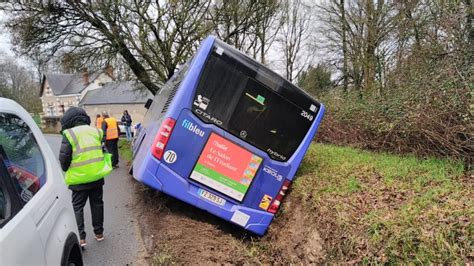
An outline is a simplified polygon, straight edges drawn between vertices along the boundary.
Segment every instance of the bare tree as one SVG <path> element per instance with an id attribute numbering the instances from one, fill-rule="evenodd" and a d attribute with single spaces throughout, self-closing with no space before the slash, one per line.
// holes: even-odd
<path id="1" fill-rule="evenodd" d="M 351 80 L 354 88 L 361 91 L 362 87 L 368 91 L 373 89 L 377 74 L 379 79 L 384 75 L 380 75 L 381 63 L 385 66 L 387 51 L 383 48 L 387 42 L 392 41 L 389 37 L 394 25 L 393 23 L 395 15 L 393 11 L 392 5 L 386 4 L 384 0 L 370 1 L 356 1 L 332 0 L 323 5 L 319 5 L 320 14 L 319 18 L 323 21 L 324 25 L 321 29 L 321 31 L 325 37 L 326 49 L 331 52 L 334 57 L 334 63 L 341 72 L 344 82 L 344 89 L 347 89 Z"/>
<path id="2" fill-rule="evenodd" d="M 59 57 L 63 65 L 73 71 L 84 68 L 95 69 L 101 66 L 125 62 L 137 78 L 154 94 L 159 90 L 157 83 L 167 81 L 174 73 L 175 69 L 192 55 L 200 41 L 212 31 L 225 41 L 247 52 L 251 51 L 263 61 L 274 37 L 274 16 L 279 10 L 279 0 L 247 0 L 243 1 L 203 0 L 191 1 L 185 0 L 169 1 L 108 0 L 100 1 L 26 1 L 22 0 L 4 4 L 0 8 L 11 14 L 6 27 L 13 33 L 13 42 L 19 54 L 31 56 L 42 54 L 46 58 Z"/>
<path id="3" fill-rule="evenodd" d="M 210 21 L 213 26 L 215 34 L 222 40 L 245 52 L 264 63 L 267 52 L 272 45 L 279 28 L 279 20 L 277 15 L 280 11 L 281 5 L 281 0 L 258 0 L 230 1 L 216 0 L 212 6 L 212 9 Z"/>
<path id="4" fill-rule="evenodd" d="M 83 63 L 93 62 L 99 60 L 106 62 L 120 55 L 136 76 L 151 92 L 156 93 L 159 89 L 157 82 L 166 80 L 174 74 L 176 66 L 188 58 L 199 42 L 210 29 L 205 21 L 210 5 L 209 1 L 143 1 L 107 0 L 88 2 L 78 1 L 56 2 L 45 2 L 19 1 L 12 3 L 6 4 L 1 8 L 11 13 L 11 18 L 7 25 L 12 32 L 14 44 L 21 54 L 31 55 L 38 52 L 50 55 L 56 55 L 62 52 L 68 52 L 80 55 Z"/>
<path id="5" fill-rule="evenodd" d="M 19 65 L 11 58 L 7 58 L 0 63 L 0 97 L 10 98 L 16 101 L 26 109 L 31 112 L 41 112 L 41 103 L 37 91 L 38 84 L 34 80 L 34 75 L 30 71 Z"/>
<path id="6" fill-rule="evenodd" d="M 341 27 L 341 32 L 343 60 L 342 76 L 343 80 L 343 89 L 346 93 L 348 89 L 348 66 L 347 35 L 347 24 L 345 16 L 345 2 L 344 0 L 340 0 L 338 4 L 339 8 L 339 11 L 341 15 L 340 23 Z"/>
<path id="7" fill-rule="evenodd" d="M 261 64 L 266 64 L 266 56 L 269 50 L 273 45 L 275 39 L 280 30 L 281 26 L 281 19 L 280 21 L 281 14 L 282 0 L 264 0 L 259 4 L 263 6 L 259 10 L 256 15 L 257 17 L 261 18 L 259 22 L 255 25 L 255 29 L 254 38 L 255 38 L 253 52 L 253 57 L 260 60 Z"/>
<path id="8" fill-rule="evenodd" d="M 311 60 L 311 54 L 305 54 L 307 46 L 307 41 L 311 33 L 310 30 L 311 8 L 301 0 L 290 1 L 290 0 L 283 1 L 282 16 L 282 25 L 281 32 L 277 40 L 281 46 L 283 57 L 284 55 L 283 61 L 285 68 L 285 75 L 288 80 L 291 81 L 295 80 L 306 67 Z"/>

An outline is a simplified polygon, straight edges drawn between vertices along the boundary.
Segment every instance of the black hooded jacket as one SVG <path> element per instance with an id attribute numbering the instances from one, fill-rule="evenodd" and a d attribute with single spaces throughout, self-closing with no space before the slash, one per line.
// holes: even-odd
<path id="1" fill-rule="evenodd" d="M 68 129 L 78 126 L 85 125 L 90 125 L 91 121 L 90 118 L 85 111 L 81 108 L 76 107 L 72 107 L 67 110 L 63 116 L 60 121 L 62 127 L 61 132 Z M 67 171 L 69 169 L 72 159 L 72 147 L 68 139 L 63 135 L 60 149 L 59 158 L 60 163 L 63 171 Z M 103 178 L 101 180 L 93 182 L 88 184 L 74 185 L 70 185 L 69 188 L 73 190 L 79 190 L 90 189 L 95 188 L 104 184 Z"/>

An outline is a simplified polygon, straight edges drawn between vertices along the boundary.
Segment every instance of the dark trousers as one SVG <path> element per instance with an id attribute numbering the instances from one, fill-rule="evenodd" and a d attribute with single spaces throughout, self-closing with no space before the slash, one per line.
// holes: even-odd
<path id="1" fill-rule="evenodd" d="M 112 154 L 112 166 L 116 166 L 117 165 L 119 161 L 118 146 L 118 139 L 114 139 L 110 140 L 106 140 L 105 144 L 108 151 L 108 152 Z"/>
<path id="2" fill-rule="evenodd" d="M 103 196 L 103 188 L 104 187 L 100 186 L 92 189 L 78 190 L 72 190 L 72 200 L 75 216 L 79 231 L 80 235 L 80 239 L 86 239 L 86 233 L 84 229 L 84 214 L 83 210 L 88 198 L 89 200 L 92 217 L 92 223 L 94 230 L 95 235 L 104 233 L 103 232 L 104 209 Z"/>

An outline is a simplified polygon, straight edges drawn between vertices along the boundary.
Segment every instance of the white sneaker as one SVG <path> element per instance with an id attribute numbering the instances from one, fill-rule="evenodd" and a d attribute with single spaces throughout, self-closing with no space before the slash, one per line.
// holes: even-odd
<path id="1" fill-rule="evenodd" d="M 98 234 L 96 235 L 95 236 L 96 240 L 99 242 L 104 240 L 105 238 L 103 234 Z"/>

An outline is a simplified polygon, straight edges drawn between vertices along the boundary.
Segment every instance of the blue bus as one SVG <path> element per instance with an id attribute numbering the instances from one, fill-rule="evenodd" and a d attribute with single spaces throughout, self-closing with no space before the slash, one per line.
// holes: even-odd
<path id="1" fill-rule="evenodd" d="M 147 105 L 148 110 L 133 142 L 133 158 L 132 173 L 135 179 L 151 187 L 211 213 L 259 235 L 263 235 L 273 219 L 318 128 L 324 113 L 324 106 L 297 87 L 259 63 L 211 35 L 204 40 L 195 56 L 180 68 Z"/>

